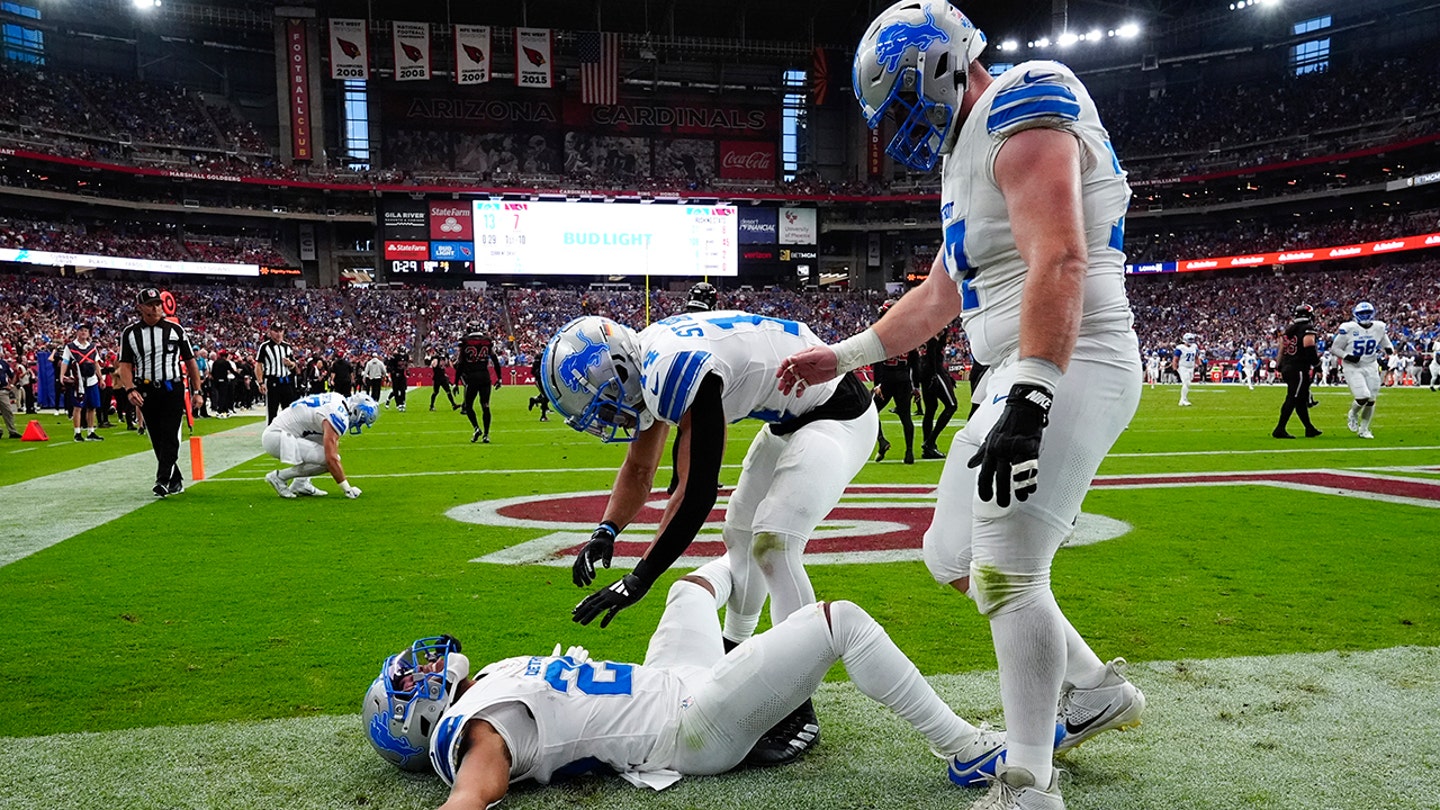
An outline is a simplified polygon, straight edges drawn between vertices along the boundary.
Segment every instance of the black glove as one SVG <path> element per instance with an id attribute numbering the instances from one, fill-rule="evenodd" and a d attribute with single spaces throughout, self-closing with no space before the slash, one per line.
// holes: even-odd
<path id="1" fill-rule="evenodd" d="M 587 625 L 602 613 L 606 614 L 599 624 L 603 630 L 620 610 L 638 602 L 648 590 L 649 585 L 633 573 L 628 573 L 620 580 L 605 588 L 589 595 L 572 610 L 572 620 L 583 625 Z"/>
<path id="2" fill-rule="evenodd" d="M 1017 500 L 1025 501 L 1036 488 L 1038 481 L 1038 459 L 1043 431 L 1048 423 L 1048 416 L 1053 400 L 1053 394 L 1041 386 L 1018 382 L 1011 389 L 1001 416 L 977 452 L 967 463 L 970 468 L 980 467 L 978 490 L 981 500 L 994 500 L 999 507 L 1009 507 L 1012 487 Z"/>
<path id="3" fill-rule="evenodd" d="M 572 567 L 572 580 L 577 587 L 586 587 L 595 580 L 595 561 L 601 561 L 608 570 L 611 566 L 615 540 L 619 530 L 614 524 L 607 521 L 602 523 L 594 530 L 588 543 L 580 550 Z"/>

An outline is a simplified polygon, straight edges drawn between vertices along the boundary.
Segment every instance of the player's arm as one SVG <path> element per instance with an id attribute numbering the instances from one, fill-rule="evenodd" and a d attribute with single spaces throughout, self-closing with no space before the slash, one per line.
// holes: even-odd
<path id="1" fill-rule="evenodd" d="M 253 371 L 258 384 L 259 390 L 265 394 L 266 388 L 265 377 L 263 373 L 263 365 L 257 354 L 257 358 L 253 364 Z"/>
<path id="2" fill-rule="evenodd" d="M 879 321 L 863 332 L 832 346 L 813 346 L 796 353 L 782 362 L 777 372 L 781 391 L 788 394 L 801 380 L 808 385 L 823 383 L 849 371 L 905 353 L 921 344 L 960 314 L 962 304 L 958 288 L 945 269 L 942 251 L 936 258 L 926 279 L 900 299 Z"/>
<path id="3" fill-rule="evenodd" d="M 350 489 L 343 468 L 338 450 L 340 435 L 330 420 L 327 419 L 324 426 L 323 445 L 326 465 L 335 481 L 348 491 Z"/>
<path id="4" fill-rule="evenodd" d="M 501 735 L 486 721 L 478 719 L 466 724 L 464 753 L 456 772 L 450 795 L 439 810 L 483 810 L 499 802 L 507 794 L 511 761 L 511 755 Z"/>
<path id="5" fill-rule="evenodd" d="M 498 358 L 498 355 L 492 351 L 490 357 L 491 362 L 495 370 L 495 386 L 498 390 L 502 383 L 502 367 Z"/>

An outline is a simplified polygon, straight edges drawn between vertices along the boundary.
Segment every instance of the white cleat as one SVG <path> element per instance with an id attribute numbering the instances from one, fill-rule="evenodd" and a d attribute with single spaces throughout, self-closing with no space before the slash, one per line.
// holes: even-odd
<path id="1" fill-rule="evenodd" d="M 1002 761 L 996 765 L 996 776 L 990 779 L 990 789 L 987 794 L 971 806 L 971 810 L 1064 810 L 1065 804 L 1058 787 L 1059 769 L 1052 769 L 1048 785 L 1038 786 L 1034 777 L 1027 769 L 1008 765 Z"/>
<path id="2" fill-rule="evenodd" d="M 1358 437 L 1364 439 L 1375 439 L 1371 431 L 1367 429 L 1361 428 L 1357 433 Z"/>
<path id="3" fill-rule="evenodd" d="M 1106 664 L 1106 673 L 1100 685 L 1086 689 L 1070 686 L 1061 692 L 1057 722 L 1064 727 L 1064 736 L 1056 742 L 1056 755 L 1062 754 L 1101 732 L 1113 729 L 1126 729 L 1139 725 L 1146 703 L 1143 693 L 1120 673 L 1126 663 L 1123 658 L 1117 658 Z"/>
<path id="4" fill-rule="evenodd" d="M 265 479 L 275 490 L 280 497 L 287 499 L 293 499 L 297 497 L 295 493 L 290 490 L 286 482 L 281 479 L 276 471 L 272 471 L 266 474 Z"/>
<path id="5" fill-rule="evenodd" d="M 1353 433 L 1359 433 L 1360 429 L 1358 421 L 1354 414 L 1349 414 L 1347 417 L 1347 428 Z"/>
<path id="6" fill-rule="evenodd" d="M 309 479 L 296 479 L 289 485 L 289 491 L 299 496 L 320 497 L 327 496 L 327 492 L 319 489 L 313 485 Z"/>

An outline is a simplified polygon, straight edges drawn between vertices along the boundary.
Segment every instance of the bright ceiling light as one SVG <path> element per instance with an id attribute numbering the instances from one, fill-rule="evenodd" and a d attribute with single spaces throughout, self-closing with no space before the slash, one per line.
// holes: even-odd
<path id="1" fill-rule="evenodd" d="M 1018 42 L 1012 39 L 1008 39 L 1001 43 L 1000 48 L 1005 51 L 1013 51 L 1018 50 Z"/>
<path id="2" fill-rule="evenodd" d="M 1059 37 L 1058 41 L 1059 47 L 1067 47 L 1073 44 L 1079 40 L 1078 36 L 1070 32 L 1066 32 Z"/>
<path id="3" fill-rule="evenodd" d="M 1138 25 L 1134 23 L 1128 23 L 1117 29 L 1117 35 L 1122 38 L 1134 38 L 1140 33 L 1140 29 Z"/>

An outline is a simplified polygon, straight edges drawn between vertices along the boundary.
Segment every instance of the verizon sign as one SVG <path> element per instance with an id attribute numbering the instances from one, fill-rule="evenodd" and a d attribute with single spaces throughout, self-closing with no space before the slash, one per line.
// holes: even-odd
<path id="1" fill-rule="evenodd" d="M 722 179 L 749 179 L 773 181 L 776 176 L 776 147 L 774 143 L 753 141 L 720 141 L 720 161 L 718 176 Z"/>

